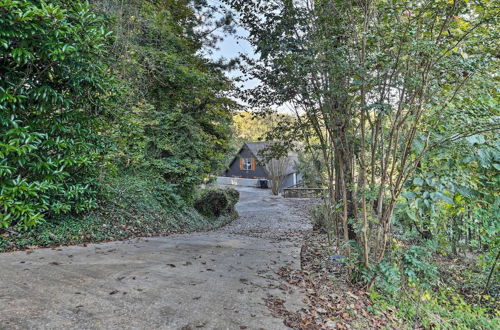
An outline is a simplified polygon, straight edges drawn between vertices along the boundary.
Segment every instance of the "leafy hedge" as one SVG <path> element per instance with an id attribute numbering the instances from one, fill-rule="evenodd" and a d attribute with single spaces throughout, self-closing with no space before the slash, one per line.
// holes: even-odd
<path id="1" fill-rule="evenodd" d="M 0 228 L 18 225 L 26 228 L 42 221 L 49 215 L 88 210 L 96 206 L 96 201 L 93 182 L 104 146 L 95 129 L 95 118 L 102 109 L 103 94 L 111 92 L 110 81 L 107 77 L 106 67 L 100 59 L 104 56 L 109 33 L 102 27 L 104 21 L 89 10 L 89 6 L 76 1 L 70 6 L 64 1 L 12 1 L 0 1 L 0 125 Z"/>

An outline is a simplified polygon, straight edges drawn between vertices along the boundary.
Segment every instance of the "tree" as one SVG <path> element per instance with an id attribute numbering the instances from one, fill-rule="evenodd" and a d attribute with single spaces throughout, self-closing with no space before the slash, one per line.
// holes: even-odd
<path id="1" fill-rule="evenodd" d="M 258 141 L 262 139 L 265 135 L 272 127 L 269 123 L 269 119 L 257 117 L 250 112 L 243 111 L 243 112 L 238 113 L 233 116 L 233 135 L 236 140 L 238 140 L 238 148 L 242 142 L 249 142 Z"/>
<path id="2" fill-rule="evenodd" d="M 297 111 L 297 125 L 292 130 L 307 143 L 313 138 L 319 141 L 323 161 L 326 165 L 330 202 L 339 211 L 336 218 L 343 230 L 343 239 L 348 248 L 355 239 L 360 252 L 359 269 L 370 270 L 376 268 L 384 258 L 391 237 L 394 209 L 407 182 L 411 180 L 426 154 L 442 144 L 479 133 L 499 129 L 498 123 L 475 121 L 457 131 L 437 136 L 424 125 L 428 118 L 439 116 L 463 91 L 473 76 L 485 72 L 496 59 L 493 51 L 496 38 L 498 12 L 489 1 L 468 2 L 464 1 L 277 1 L 230 1 L 241 14 L 241 22 L 250 30 L 249 42 L 253 44 L 260 55 L 258 60 L 247 59 L 250 74 L 263 84 L 250 92 L 248 100 L 251 104 L 291 104 Z"/>
<path id="3" fill-rule="evenodd" d="M 265 164 L 265 168 L 271 182 L 271 190 L 274 195 L 278 195 L 280 188 L 283 183 L 283 181 L 286 177 L 288 168 L 289 168 L 290 162 L 288 157 L 283 157 L 281 158 L 274 158 L 266 160 Z"/>
<path id="4" fill-rule="evenodd" d="M 195 187 L 209 174 L 220 168 L 229 147 L 230 129 L 234 104 L 227 96 L 232 86 L 223 73 L 228 63 L 215 63 L 200 55 L 201 51 L 215 42 L 214 29 L 230 29 L 231 21 L 229 16 L 214 17 L 214 8 L 205 1 L 178 1 L 172 0 L 150 1 L 123 1 L 106 0 L 94 2 L 97 8 L 113 18 L 110 28 L 116 32 L 117 38 L 112 46 L 113 54 L 110 63 L 122 86 L 123 92 L 117 111 L 106 132 L 117 146 L 113 155 L 122 171 L 152 172 L 159 175 L 162 183 L 186 200 L 191 198 Z"/>
<path id="5" fill-rule="evenodd" d="M 302 175 L 301 183 L 307 187 L 312 188 L 321 188 L 324 184 L 324 165 L 321 160 L 321 158 L 314 149 L 310 149 L 306 151 L 302 151 L 298 153 L 298 161 L 296 165 L 296 171 Z"/>

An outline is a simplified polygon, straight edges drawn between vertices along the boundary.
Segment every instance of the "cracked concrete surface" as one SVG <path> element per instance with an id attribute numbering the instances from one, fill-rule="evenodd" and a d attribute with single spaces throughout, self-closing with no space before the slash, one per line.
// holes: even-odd
<path id="1" fill-rule="evenodd" d="M 289 311 L 303 307 L 303 295 L 296 290 L 286 291 L 278 289 L 280 282 L 274 272 L 282 266 L 299 268 L 302 232 L 310 229 L 305 210 L 308 204 L 306 200 L 290 200 L 272 196 L 268 190 L 240 187 L 241 198 L 237 208 L 241 216 L 228 226 L 215 231 L 130 240 L 107 243 L 34 250 L 31 254 L 23 251 L 0 254 L 0 329 L 279 329 L 286 328 L 281 319 L 272 318 L 262 299 L 271 294 L 286 299 Z"/>

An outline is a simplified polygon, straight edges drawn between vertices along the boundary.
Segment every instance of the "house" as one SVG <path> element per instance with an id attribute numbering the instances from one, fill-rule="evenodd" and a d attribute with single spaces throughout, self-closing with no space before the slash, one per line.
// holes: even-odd
<path id="1" fill-rule="evenodd" d="M 257 186 L 257 181 L 264 179 L 270 180 L 269 174 L 265 166 L 265 162 L 260 152 L 264 149 L 272 144 L 272 142 L 247 142 L 240 148 L 237 154 L 233 159 L 226 170 L 222 174 L 223 177 L 218 178 L 219 183 L 252 186 Z M 298 160 L 297 154 L 293 152 L 288 152 L 287 167 L 285 170 L 285 177 L 282 182 L 280 190 L 295 185 L 301 181 L 301 175 L 295 170 L 295 166 Z M 226 179 L 228 178 L 232 178 L 232 180 Z"/>

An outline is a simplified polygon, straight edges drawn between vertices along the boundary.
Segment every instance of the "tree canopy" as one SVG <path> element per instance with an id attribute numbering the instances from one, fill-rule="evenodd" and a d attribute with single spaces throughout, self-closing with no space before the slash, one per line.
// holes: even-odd
<path id="1" fill-rule="evenodd" d="M 498 195 L 493 186 L 499 185 L 496 170 L 498 166 L 498 101 L 495 86 L 497 82 L 498 10 L 491 1 L 309 1 L 226 1 L 240 13 L 240 20 L 249 31 L 248 40 L 258 53 L 258 59 L 246 58 L 245 73 L 261 81 L 261 85 L 242 94 L 253 107 L 288 104 L 297 111 L 295 125 L 283 125 L 288 134 L 278 134 L 285 138 L 303 140 L 310 150 L 318 150 L 324 169 L 324 184 L 328 189 L 327 215 L 337 239 L 339 252 L 357 257 L 353 274 L 370 286 L 380 278 L 381 269 L 391 264 L 386 257 L 393 249 L 401 217 L 400 208 L 415 222 L 404 229 L 411 229 L 413 224 L 425 236 L 429 228 L 436 232 L 443 227 L 442 238 L 464 233 L 465 213 L 469 215 L 471 226 L 478 218 L 470 216 L 471 209 L 478 211 L 485 206 L 482 202 L 473 206 L 465 201 L 478 186 L 492 205 L 498 205 Z M 499 212 L 496 206 L 488 210 L 489 217 Z M 440 219 L 438 226 L 432 219 Z M 447 214 L 445 222 L 442 211 Z"/>
<path id="2" fill-rule="evenodd" d="M 82 1 L 13 1 L 0 2 L 0 64 L 2 75 L 0 85 L 1 109 L 0 152 L 0 203 L 2 227 L 18 226 L 29 227 L 60 213 L 80 213 L 96 207 L 99 193 L 110 178 L 130 172 L 147 173 L 170 193 L 172 201 L 189 201 L 196 185 L 221 166 L 227 150 L 234 102 L 226 97 L 232 83 L 224 76 L 225 63 L 213 62 L 200 55 L 202 47 L 213 47 L 218 37 L 213 31 L 219 29 L 231 31 L 231 18 L 226 15 L 215 15 L 215 8 L 204 1 L 94 1 L 90 4 Z M 212 18 L 201 24 L 202 17 Z"/>

